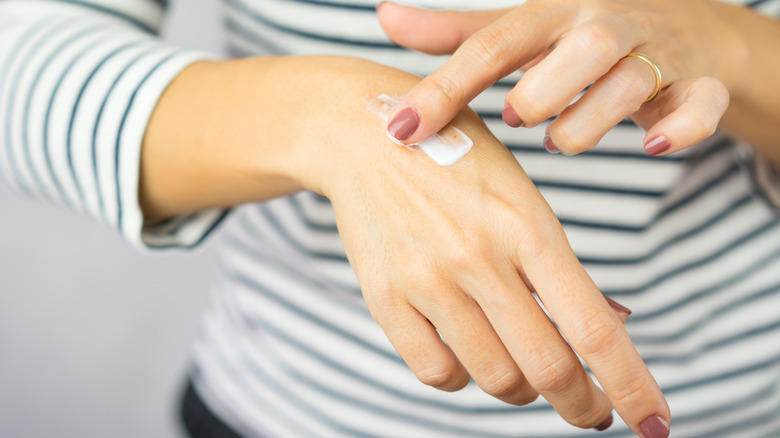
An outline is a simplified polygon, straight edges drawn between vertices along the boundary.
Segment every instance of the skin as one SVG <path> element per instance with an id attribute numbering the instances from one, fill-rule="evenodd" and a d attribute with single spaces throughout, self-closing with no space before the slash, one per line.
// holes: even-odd
<path id="1" fill-rule="evenodd" d="M 613 310 L 573 254 L 558 220 L 510 152 L 492 136 L 480 119 L 468 109 L 460 110 L 452 122 L 475 142 L 473 149 L 454 166 L 440 167 L 424 154 L 398 146 L 386 137 L 383 121 L 366 110 L 367 98 L 383 93 L 403 96 L 421 80 L 410 74 L 362 60 L 338 57 L 264 58 L 194 63 L 176 78 L 162 96 L 148 126 L 142 149 L 140 203 L 148 222 L 206 208 L 261 201 L 308 188 L 331 199 L 346 253 L 356 272 L 369 310 L 404 360 L 423 383 L 449 392 L 464 387 L 471 377 L 486 392 L 508 403 L 523 405 L 543 395 L 570 424 L 585 428 L 595 427 L 610 417 L 613 406 L 634 427 L 650 414 L 670 415 L 661 391 L 632 344 L 622 324 L 628 314 Z M 600 390 L 582 368 L 575 351 L 588 363 L 607 392 Z M 536 292 L 569 342 L 564 339 L 531 292 Z"/>
<path id="2" fill-rule="evenodd" d="M 384 3 L 377 10 L 385 31 L 397 43 L 429 53 L 454 53 L 445 65 L 425 79 L 364 61 L 337 57 L 267 58 L 197 63 L 186 69 L 162 96 L 146 132 L 141 160 L 140 203 L 149 222 L 206 208 L 257 202 L 307 189 L 331 198 L 348 258 L 357 273 L 368 307 L 403 359 L 422 382 L 443 390 L 458 390 L 472 377 L 484 391 L 508 403 L 525 404 L 542 395 L 573 425 L 588 429 L 609 419 L 613 407 L 638 435 L 640 422 L 655 415 L 670 423 L 670 412 L 661 391 L 631 343 L 622 323 L 627 314 L 613 311 L 575 257 L 556 218 L 514 158 L 464 106 L 483 89 L 518 68 L 526 72 L 505 102 L 529 128 L 558 115 L 548 126 L 549 142 L 568 155 L 588 150 L 620 120 L 628 116 L 647 130 L 645 144 L 663 135 L 671 145 L 662 155 L 686 148 L 711 135 L 718 125 L 727 133 L 750 142 L 759 152 L 780 164 L 780 106 L 779 57 L 780 25 L 745 9 L 707 0 L 530 0 L 515 9 L 471 12 L 429 11 Z M 451 122 L 474 140 L 476 147 L 452 167 L 439 167 L 423 155 L 394 145 L 385 135 L 381 120 L 365 111 L 366 99 L 381 93 L 406 96 L 395 112 L 414 107 L 422 122 L 406 143 L 421 141 Z M 663 73 L 663 90 L 653 102 L 643 103 L 655 87 L 655 74 L 642 60 L 624 57 L 631 51 L 652 57 Z M 574 353 L 585 359 L 604 391 L 593 385 Z M 535 291 L 553 318 L 549 319 L 531 293 Z M 574 104 L 572 99 L 592 82 L 593 86 Z"/>
<path id="3" fill-rule="evenodd" d="M 645 144 L 662 135 L 670 141 L 670 147 L 661 156 L 690 147 L 712 134 L 718 126 L 729 135 L 749 142 L 756 150 L 780 167 L 780 99 L 780 82 L 776 80 L 780 57 L 770 55 L 780 50 L 780 23 L 741 7 L 709 0 L 530 0 L 515 8 L 475 12 L 431 11 L 383 3 L 377 8 L 381 22 L 390 38 L 404 46 L 429 53 L 453 53 L 451 59 L 412 90 L 397 108 L 395 115 L 411 106 L 422 116 L 419 129 L 404 142 L 413 143 L 430 135 L 448 122 L 453 115 L 481 91 L 517 68 L 526 72 L 505 100 L 529 128 L 557 115 L 547 129 L 552 143 L 564 154 L 576 154 L 593 148 L 608 130 L 627 116 L 646 129 Z M 662 92 L 650 103 L 642 104 L 655 88 L 655 76 L 649 65 L 635 58 L 624 58 L 630 51 L 648 55 L 660 68 L 663 78 Z M 590 83 L 594 84 L 577 103 L 570 102 Z"/>

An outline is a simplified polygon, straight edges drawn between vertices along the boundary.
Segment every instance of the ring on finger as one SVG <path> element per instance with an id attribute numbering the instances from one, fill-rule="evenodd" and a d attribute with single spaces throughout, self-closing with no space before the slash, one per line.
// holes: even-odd
<path id="1" fill-rule="evenodd" d="M 656 98 L 660 91 L 662 86 L 662 77 L 661 72 L 658 66 L 652 59 L 645 55 L 639 53 L 631 52 L 626 55 L 626 57 L 634 57 L 640 59 L 649 65 L 652 69 L 655 75 L 655 87 L 653 91 L 650 95 L 643 103 L 647 103 L 651 101 Z"/>

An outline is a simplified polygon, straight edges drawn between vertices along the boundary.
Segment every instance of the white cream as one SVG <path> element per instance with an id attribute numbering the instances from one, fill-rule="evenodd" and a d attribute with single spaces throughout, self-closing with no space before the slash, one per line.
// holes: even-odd
<path id="1" fill-rule="evenodd" d="M 465 155 L 473 146 L 473 141 L 464 133 L 460 130 L 452 126 L 448 125 L 444 129 L 423 141 L 416 144 L 406 145 L 394 138 L 389 132 L 385 131 L 387 136 L 395 143 L 406 147 L 413 150 L 420 149 L 430 157 L 433 161 L 442 166 L 448 166 L 453 164 Z M 385 94 L 380 95 L 369 99 L 368 106 L 369 111 L 375 114 L 387 123 L 390 116 L 400 100 Z"/>

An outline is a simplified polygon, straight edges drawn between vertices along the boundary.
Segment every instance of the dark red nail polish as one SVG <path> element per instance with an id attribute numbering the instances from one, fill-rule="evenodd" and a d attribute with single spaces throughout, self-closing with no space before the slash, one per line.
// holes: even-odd
<path id="1" fill-rule="evenodd" d="M 403 110 L 394 117 L 388 124 L 387 128 L 389 133 L 398 140 L 401 141 L 408 139 L 418 129 L 420 122 L 420 117 L 416 109 L 410 107 Z"/>
<path id="2" fill-rule="evenodd" d="M 645 143 L 644 147 L 647 153 L 651 155 L 657 155 L 662 153 L 668 150 L 671 146 L 670 141 L 664 136 L 658 136 L 650 140 Z"/>
<path id="3" fill-rule="evenodd" d="M 524 126 L 524 123 L 519 117 L 515 111 L 510 105 L 506 105 L 502 113 L 502 118 L 506 124 L 512 127 L 516 128 Z"/>
<path id="4" fill-rule="evenodd" d="M 609 305 L 617 312 L 625 313 L 625 314 L 629 315 L 633 312 L 632 311 L 626 307 L 620 304 L 616 301 L 605 295 L 604 296 Z"/>
<path id="5" fill-rule="evenodd" d="M 612 413 L 610 413 L 608 417 L 597 426 L 594 429 L 598 431 L 603 431 L 609 428 L 613 423 L 614 418 Z"/>
<path id="6" fill-rule="evenodd" d="M 546 150 L 551 153 L 559 153 L 560 151 L 551 139 L 550 135 L 546 134 L 543 140 L 543 144 Z"/>
<path id="7" fill-rule="evenodd" d="M 644 438 L 664 438 L 668 437 L 670 430 L 667 422 L 657 415 L 652 415 L 641 422 L 639 426 L 641 432 Z"/>

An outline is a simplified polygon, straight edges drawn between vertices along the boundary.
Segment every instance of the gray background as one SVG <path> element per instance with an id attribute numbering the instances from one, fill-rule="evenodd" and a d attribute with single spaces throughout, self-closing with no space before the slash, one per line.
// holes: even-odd
<path id="1" fill-rule="evenodd" d="M 181 437 L 174 414 L 190 348 L 200 315 L 208 302 L 207 287 L 211 253 L 206 250 L 194 256 L 165 257 L 142 255 L 123 242 L 114 232 L 74 213 L 26 199 L 0 184 L 0 437 L 24 438 L 29 437 Z M 177 45 L 218 51 L 222 45 L 218 29 L 221 18 L 218 0 L 175 0 L 164 32 L 167 39 Z"/>

